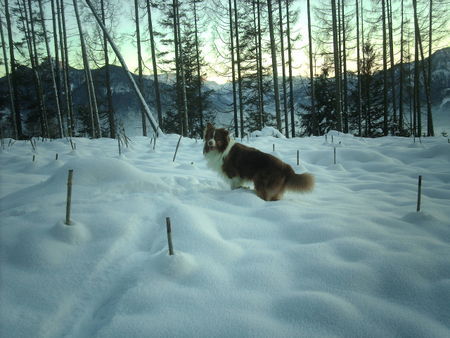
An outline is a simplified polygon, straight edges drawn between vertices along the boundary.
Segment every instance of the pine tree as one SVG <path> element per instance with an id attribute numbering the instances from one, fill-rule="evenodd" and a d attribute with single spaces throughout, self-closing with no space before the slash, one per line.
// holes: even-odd
<path id="1" fill-rule="evenodd" d="M 384 103 L 383 94 L 384 88 L 383 75 L 380 73 L 376 63 L 378 57 L 373 45 L 368 41 L 363 46 L 363 53 L 365 56 L 360 65 L 361 79 L 361 108 L 364 113 L 362 122 L 364 126 L 364 131 L 362 136 L 369 137 L 384 136 Z M 356 109 L 352 109 L 353 114 L 349 116 L 350 128 L 353 130 L 358 130 L 360 122 L 360 117 Z M 353 103 L 357 102 L 356 98 L 359 94 L 357 88 L 352 91 Z"/>
<path id="2" fill-rule="evenodd" d="M 307 112 L 299 113 L 301 120 L 301 127 L 300 136 L 319 136 L 325 134 L 331 130 L 337 130 L 339 122 L 335 113 L 336 102 L 335 87 L 335 83 L 332 78 L 330 78 L 329 73 L 332 68 L 329 64 L 325 64 L 323 68 L 320 76 L 315 79 L 314 86 L 316 95 L 315 106 L 300 104 L 300 107 Z"/>

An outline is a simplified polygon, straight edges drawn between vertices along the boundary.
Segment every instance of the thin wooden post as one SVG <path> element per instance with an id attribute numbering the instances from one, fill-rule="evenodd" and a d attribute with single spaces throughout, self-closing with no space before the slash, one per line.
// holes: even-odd
<path id="1" fill-rule="evenodd" d="M 68 172 L 67 191 L 67 195 L 66 214 L 66 219 L 65 224 L 67 225 L 71 225 L 70 219 L 71 207 L 71 201 L 72 187 L 73 169 L 70 169 Z"/>
<path id="2" fill-rule="evenodd" d="M 334 147 L 334 164 L 336 164 L 336 147 Z"/>
<path id="3" fill-rule="evenodd" d="M 273 144 L 273 152 L 275 152 L 275 144 Z"/>
<path id="4" fill-rule="evenodd" d="M 58 160 L 58 153 L 56 153 L 55 160 Z"/>
<path id="5" fill-rule="evenodd" d="M 173 163 L 175 161 L 179 146 L 181 141 L 182 135 L 180 135 L 179 140 L 178 140 L 176 148 L 173 159 Z"/>
<path id="6" fill-rule="evenodd" d="M 421 207 L 421 195 L 422 181 L 422 177 L 423 176 L 419 175 L 418 180 L 418 189 L 417 206 L 417 212 L 419 212 Z"/>
<path id="7" fill-rule="evenodd" d="M 35 155 L 33 155 L 32 161 L 35 162 Z"/>
<path id="8" fill-rule="evenodd" d="M 172 240 L 172 236 L 171 225 L 170 217 L 166 217 L 167 236 L 168 238 L 169 255 L 174 255 Z"/>
<path id="9" fill-rule="evenodd" d="M 299 166 L 299 150 L 297 150 L 297 166 Z"/>
<path id="10" fill-rule="evenodd" d="M 118 138 L 118 142 L 119 156 L 121 156 L 121 139 L 119 134 Z"/>

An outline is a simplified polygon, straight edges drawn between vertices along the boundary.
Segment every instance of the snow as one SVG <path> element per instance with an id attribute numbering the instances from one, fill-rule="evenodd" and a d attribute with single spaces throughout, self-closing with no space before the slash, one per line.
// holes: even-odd
<path id="1" fill-rule="evenodd" d="M 261 130 L 255 131 L 250 134 L 252 135 L 250 136 L 255 137 L 272 136 L 278 138 L 285 138 L 285 136 L 280 132 L 276 129 L 272 127 L 265 127 Z"/>
<path id="2" fill-rule="evenodd" d="M 321 137 L 286 139 L 269 136 L 264 132 L 243 142 L 264 151 L 272 153 L 291 164 L 297 172 L 312 172 L 316 178 L 316 189 L 310 194 L 287 193 L 282 201 L 266 202 L 258 198 L 251 189 L 232 190 L 216 173 L 206 167 L 201 142 L 183 137 L 176 160 L 172 162 L 178 135 L 166 135 L 159 138 L 154 152 L 148 138 L 133 136 L 131 146 L 118 155 L 117 140 L 77 138 L 74 152 L 67 140 L 38 141 L 35 154 L 29 142 L 19 141 L 1 150 L 0 229 L 0 337 L 311 337 L 328 336 L 351 337 L 450 337 L 450 145 L 444 137 L 424 138 L 421 143 L 408 138 L 385 137 L 376 139 L 364 139 L 332 132 L 333 139 Z M 64 225 L 68 169 L 74 169 L 71 226 Z M 166 216 L 171 218 L 175 256 L 167 255 Z M 421 212 L 416 212 L 418 174 L 423 176 Z M 333 164 L 333 153 L 336 146 L 337 164 Z M 300 165 L 296 163 L 297 149 L 300 153 Z"/>

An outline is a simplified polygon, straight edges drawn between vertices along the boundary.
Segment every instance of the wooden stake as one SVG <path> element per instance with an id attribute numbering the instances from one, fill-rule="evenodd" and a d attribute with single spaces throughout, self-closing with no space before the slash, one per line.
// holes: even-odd
<path id="1" fill-rule="evenodd" d="M 58 153 L 56 153 L 55 160 L 58 160 Z"/>
<path id="2" fill-rule="evenodd" d="M 35 162 L 35 155 L 33 155 L 33 162 Z"/>
<path id="3" fill-rule="evenodd" d="M 336 147 L 334 147 L 334 163 L 336 166 Z"/>
<path id="4" fill-rule="evenodd" d="M 297 166 L 299 166 L 299 150 L 297 150 Z"/>
<path id="5" fill-rule="evenodd" d="M 71 207 L 71 199 L 72 187 L 73 169 L 70 169 L 68 172 L 67 191 L 67 195 L 66 214 L 66 219 L 65 224 L 67 225 L 71 225 L 70 219 Z"/>
<path id="6" fill-rule="evenodd" d="M 173 159 L 173 163 L 175 161 L 179 146 L 181 141 L 182 135 L 180 135 L 179 140 L 178 140 L 176 148 Z"/>
<path id="7" fill-rule="evenodd" d="M 171 225 L 170 217 L 166 217 L 167 236 L 168 238 L 169 255 L 174 255 L 172 240 L 172 236 Z"/>
<path id="8" fill-rule="evenodd" d="M 273 152 L 275 152 L 275 144 L 273 144 Z"/>
<path id="9" fill-rule="evenodd" d="M 422 177 L 423 176 L 419 175 L 418 180 L 418 189 L 417 206 L 417 212 L 419 212 L 421 207 L 421 195 L 422 181 Z"/>
<path id="10" fill-rule="evenodd" d="M 119 156 L 121 156 L 121 140 L 119 135 L 118 137 L 118 142 Z"/>
<path id="11" fill-rule="evenodd" d="M 33 139 L 34 138 L 30 138 L 30 143 L 32 147 L 34 153 L 35 151 L 36 153 L 36 144 Z"/>

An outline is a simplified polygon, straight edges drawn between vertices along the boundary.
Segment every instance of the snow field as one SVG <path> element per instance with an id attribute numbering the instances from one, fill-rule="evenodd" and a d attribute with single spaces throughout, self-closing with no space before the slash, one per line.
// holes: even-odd
<path id="1" fill-rule="evenodd" d="M 117 139 L 74 139 L 78 148 L 74 152 L 66 140 L 38 142 L 35 163 L 30 142 L 19 141 L 1 151 L 0 212 L 0 337 L 241 337 L 356 336 L 446 337 L 450 335 L 450 146 L 444 137 L 428 138 L 416 143 L 405 138 L 362 139 L 334 132 L 329 134 L 327 143 L 323 137 L 287 139 L 271 137 L 278 134 L 266 130 L 244 142 L 263 151 L 274 154 L 291 165 L 299 173 L 307 171 L 316 176 L 316 188 L 311 194 L 287 193 L 282 201 L 266 202 L 258 198 L 251 189 L 231 190 L 215 173 L 208 169 L 203 158 L 201 141 L 183 138 L 175 162 L 171 162 L 179 136 L 169 135 L 159 138 L 154 152 L 147 137 L 133 137 L 131 145 L 118 155 Z M 64 225 L 68 169 L 74 169 L 72 200 L 72 226 Z M 168 256 L 165 217 L 171 217 L 175 256 Z M 416 214 L 417 176 L 423 175 L 422 211 Z M 333 147 L 337 152 L 337 165 L 333 164 Z M 296 164 L 296 151 L 300 149 L 300 166 Z"/>

